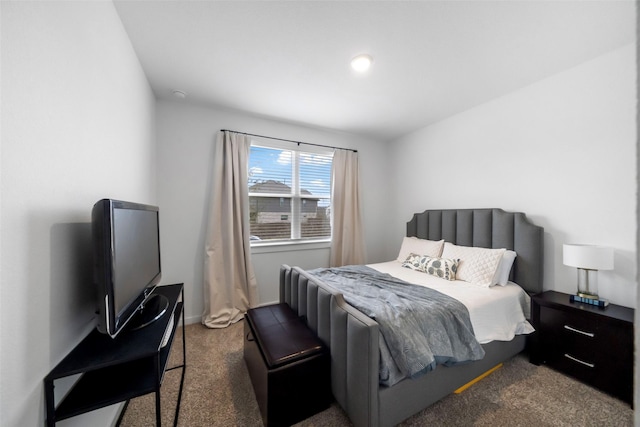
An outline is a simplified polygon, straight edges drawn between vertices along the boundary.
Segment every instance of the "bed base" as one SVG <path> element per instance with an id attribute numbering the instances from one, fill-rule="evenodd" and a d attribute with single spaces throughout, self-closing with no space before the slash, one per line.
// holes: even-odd
<path id="1" fill-rule="evenodd" d="M 280 270 L 280 301 L 288 303 L 295 311 L 330 349 L 331 363 L 332 390 L 334 397 L 356 427 L 364 426 L 373 427 L 392 426 L 436 402 L 498 364 L 514 356 L 525 348 L 525 336 L 518 336 L 510 342 L 495 341 L 482 346 L 487 353 L 482 360 L 450 367 L 440 366 L 435 370 L 415 380 L 404 380 L 392 387 L 380 386 L 378 377 L 379 359 L 379 349 L 378 345 L 379 327 L 377 323 L 347 303 L 339 292 L 299 268 L 283 265 Z"/>
<path id="2" fill-rule="evenodd" d="M 526 336 L 517 336 L 512 341 L 506 342 L 496 341 L 483 345 L 486 355 L 482 360 L 452 367 L 438 366 L 437 369 L 415 380 L 405 380 L 391 387 L 379 387 L 379 423 L 370 425 L 392 426 L 417 413 L 452 393 L 456 390 L 503 362 L 509 359 L 524 350 L 526 340 Z"/>

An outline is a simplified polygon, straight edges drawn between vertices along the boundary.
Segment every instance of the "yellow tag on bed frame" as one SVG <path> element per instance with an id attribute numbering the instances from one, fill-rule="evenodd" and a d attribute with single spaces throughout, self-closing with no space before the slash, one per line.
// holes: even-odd
<path id="1" fill-rule="evenodd" d="M 503 363 L 500 363 L 469 382 L 461 387 L 454 391 L 455 394 L 459 394 L 461 393 L 471 386 L 477 382 L 478 382 L 486 377 L 498 369 L 503 366 Z"/>

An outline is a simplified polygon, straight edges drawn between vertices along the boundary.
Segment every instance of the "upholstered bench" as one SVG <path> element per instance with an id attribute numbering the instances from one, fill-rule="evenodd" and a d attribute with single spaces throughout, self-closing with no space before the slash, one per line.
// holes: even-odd
<path id="1" fill-rule="evenodd" d="M 323 344 L 287 304 L 283 303 L 251 309 L 247 311 L 245 326 L 244 357 L 265 426 L 289 426 L 327 408 L 332 400 L 330 380 L 330 358 L 328 350 Z"/>

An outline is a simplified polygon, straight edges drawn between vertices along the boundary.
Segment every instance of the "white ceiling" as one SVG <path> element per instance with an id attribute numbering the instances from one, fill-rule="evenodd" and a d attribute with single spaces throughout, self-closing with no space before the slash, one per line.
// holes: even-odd
<path id="1" fill-rule="evenodd" d="M 384 140 L 390 140 L 570 68 L 635 40 L 635 7 L 633 1 L 215 1 L 133 1 L 115 0 L 115 5 L 157 98 L 170 98 L 173 88 L 188 92 L 187 102 L 227 108 L 298 123 L 344 131 Z M 349 68 L 350 59 L 361 52 L 374 56 L 373 68 L 364 76 L 357 76 Z"/>

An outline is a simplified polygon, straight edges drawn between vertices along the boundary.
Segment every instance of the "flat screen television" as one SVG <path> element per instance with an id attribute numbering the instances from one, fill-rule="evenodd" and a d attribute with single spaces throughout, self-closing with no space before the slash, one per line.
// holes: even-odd
<path id="1" fill-rule="evenodd" d="M 168 305 L 167 299 L 160 295 L 151 295 L 161 279 L 159 224 L 159 209 L 155 206 L 109 199 L 102 199 L 95 203 L 92 210 L 92 236 L 94 256 L 94 279 L 97 292 L 97 330 L 114 338 L 126 328 L 140 328 L 160 318 L 166 310 Z"/>

